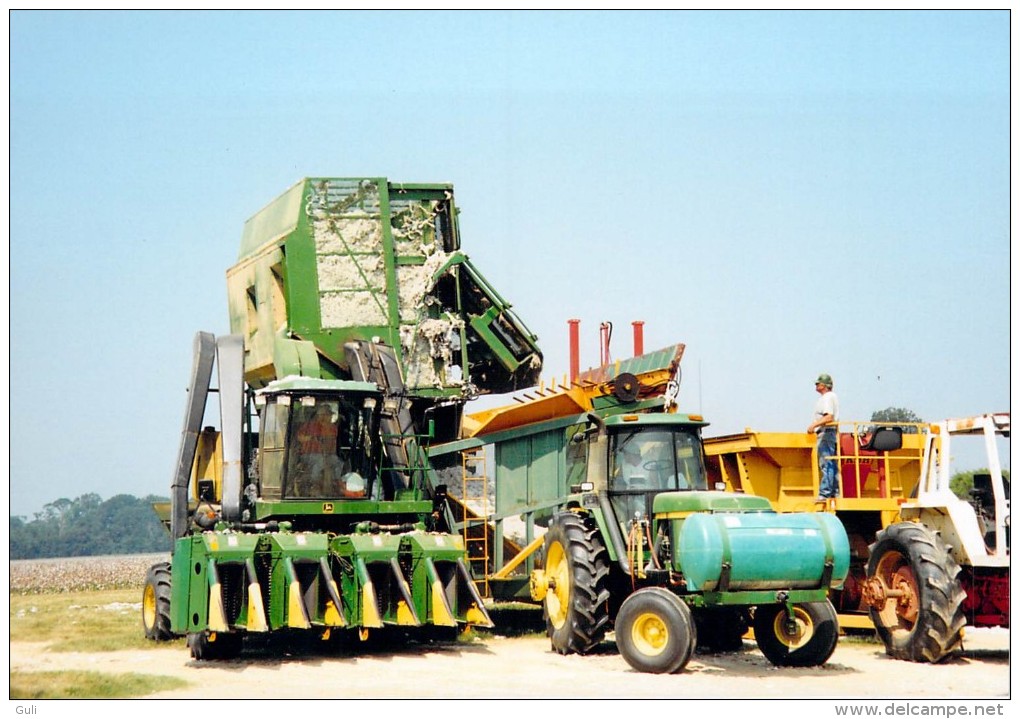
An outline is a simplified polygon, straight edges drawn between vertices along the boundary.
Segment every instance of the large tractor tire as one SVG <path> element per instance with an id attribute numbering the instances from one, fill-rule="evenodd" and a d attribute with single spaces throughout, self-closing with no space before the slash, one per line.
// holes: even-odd
<path id="1" fill-rule="evenodd" d="M 543 612 L 552 647 L 558 654 L 589 653 L 604 637 L 609 625 L 609 605 L 610 593 L 608 587 L 609 565 L 608 555 L 594 521 L 574 513 L 562 513 L 554 517 L 545 536 L 544 545 L 544 571 L 549 585 L 543 601 Z"/>
<path id="2" fill-rule="evenodd" d="M 697 631 L 690 609 L 680 598 L 662 587 L 651 587 L 636 591 L 623 602 L 615 622 L 616 642 L 620 653 L 630 666 L 638 671 L 652 673 L 674 673 L 683 669 L 690 660 L 697 642 Z"/>
<path id="3" fill-rule="evenodd" d="M 963 632 L 966 621 L 963 609 L 965 594 L 959 580 L 960 568 L 938 535 L 923 525 L 915 522 L 903 522 L 891 525 L 877 534 L 875 543 L 871 545 L 865 594 L 870 606 L 870 616 L 889 656 L 907 661 L 937 663 L 962 649 Z"/>
<path id="4" fill-rule="evenodd" d="M 243 639 L 240 634 L 223 632 L 212 632 L 188 633 L 187 642 L 192 657 L 197 660 L 225 660 L 237 657 L 242 652 Z"/>
<path id="5" fill-rule="evenodd" d="M 808 667 L 822 665 L 830 658 L 835 649 L 838 639 L 838 623 L 836 611 L 828 600 L 820 602 L 813 602 L 793 605 L 792 623 L 784 605 L 780 604 L 759 605 L 755 610 L 753 620 L 754 635 L 759 648 L 772 665 L 791 667 Z"/>
<path id="6" fill-rule="evenodd" d="M 146 638 L 156 641 L 168 641 L 174 637 L 171 628 L 170 610 L 171 594 L 171 564 L 163 562 L 152 565 L 147 572 L 142 599 L 142 621 Z"/>

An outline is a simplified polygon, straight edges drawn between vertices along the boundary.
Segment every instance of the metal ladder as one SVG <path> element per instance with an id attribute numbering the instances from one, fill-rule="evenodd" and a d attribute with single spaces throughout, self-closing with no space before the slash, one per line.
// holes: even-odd
<path id="1" fill-rule="evenodd" d="M 489 588 L 488 584 L 490 551 L 488 517 L 490 513 L 488 495 L 488 481 L 484 448 L 467 449 L 461 453 L 462 465 L 462 523 L 464 540 L 470 569 L 476 585 L 483 597 L 489 597 Z M 478 512 L 470 509 L 468 499 L 471 494 L 469 489 L 480 493 L 480 498 L 477 503 Z"/>

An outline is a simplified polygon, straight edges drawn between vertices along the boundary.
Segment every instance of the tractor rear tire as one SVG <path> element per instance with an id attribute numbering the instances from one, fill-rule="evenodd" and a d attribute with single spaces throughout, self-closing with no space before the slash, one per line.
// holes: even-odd
<path id="1" fill-rule="evenodd" d="M 170 608 L 171 596 L 171 566 L 167 561 L 152 565 L 148 570 L 143 590 L 142 613 L 142 622 L 146 638 L 156 641 L 168 641 L 174 637 L 171 628 Z"/>
<path id="2" fill-rule="evenodd" d="M 569 512 L 556 515 L 551 522 L 544 541 L 544 570 L 550 585 L 543 602 L 543 612 L 552 647 L 559 654 L 588 653 L 603 640 L 609 625 L 609 558 L 595 522 L 589 518 Z"/>
<path id="3" fill-rule="evenodd" d="M 830 658 L 835 649 L 838 639 L 838 622 L 835 610 L 830 602 L 826 601 L 803 603 L 793 605 L 794 627 L 788 625 L 786 605 L 778 604 L 759 605 L 755 610 L 753 620 L 754 635 L 759 648 L 767 659 L 775 666 L 796 667 L 820 666 Z"/>
<path id="4" fill-rule="evenodd" d="M 236 658 L 241 652 L 243 643 L 242 634 L 221 632 L 199 632 L 188 634 L 187 641 L 192 658 L 200 661 L 207 660 L 224 660 Z"/>
<path id="5" fill-rule="evenodd" d="M 937 533 L 917 522 L 900 522 L 889 526 L 877 534 L 875 543 L 871 545 L 868 567 L 869 582 L 878 582 L 887 590 L 894 590 L 899 596 L 886 598 L 881 608 L 870 607 L 870 615 L 889 657 L 916 662 L 938 663 L 962 649 L 963 633 L 966 620 L 962 607 L 966 596 L 959 580 L 960 568 Z"/>
<path id="6" fill-rule="evenodd" d="M 623 602 L 615 623 L 616 641 L 620 653 L 630 666 L 640 672 L 655 673 L 676 673 L 683 669 L 690 660 L 697 642 L 696 626 L 689 608 L 680 598 L 660 586 L 637 590 Z"/>

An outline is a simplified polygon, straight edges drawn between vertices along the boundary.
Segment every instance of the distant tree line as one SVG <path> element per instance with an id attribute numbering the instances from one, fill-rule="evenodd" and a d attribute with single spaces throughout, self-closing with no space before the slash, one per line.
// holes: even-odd
<path id="1" fill-rule="evenodd" d="M 905 408 L 889 407 L 882 410 L 875 411 L 871 417 L 871 422 L 904 423 L 913 423 L 920 424 L 924 421 L 911 410 Z M 915 434 L 919 431 L 917 427 L 911 426 L 906 426 L 903 433 Z"/>
<path id="2" fill-rule="evenodd" d="M 104 501 L 98 494 L 89 493 L 72 500 L 63 498 L 46 505 L 31 521 L 19 516 L 10 516 L 10 559 L 137 554 L 169 551 L 171 543 L 169 535 L 154 511 L 151 503 L 169 500 L 152 495 L 142 498 L 121 494 Z"/>

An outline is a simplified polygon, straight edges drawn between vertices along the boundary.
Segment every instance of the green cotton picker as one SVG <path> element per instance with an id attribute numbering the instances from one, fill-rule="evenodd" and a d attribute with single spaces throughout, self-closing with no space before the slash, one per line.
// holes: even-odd
<path id="1" fill-rule="evenodd" d="M 305 642 L 341 641 L 392 635 L 411 641 L 454 638 L 468 626 L 493 626 L 468 565 L 463 536 L 453 532 L 452 501 L 428 461 L 427 445 L 456 438 L 465 401 L 480 394 L 507 392 L 536 385 L 543 362 L 535 338 L 461 251 L 457 212 L 450 184 L 395 184 L 383 178 L 303 179 L 246 222 L 238 262 L 227 273 L 231 335 L 198 333 L 180 446 L 168 504 L 156 506 L 172 538 L 171 560 L 150 567 L 142 597 L 145 636 L 158 641 L 184 636 L 196 659 L 230 658 L 261 638 Z M 220 427 L 203 427 L 207 401 L 218 396 Z"/>

